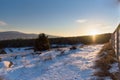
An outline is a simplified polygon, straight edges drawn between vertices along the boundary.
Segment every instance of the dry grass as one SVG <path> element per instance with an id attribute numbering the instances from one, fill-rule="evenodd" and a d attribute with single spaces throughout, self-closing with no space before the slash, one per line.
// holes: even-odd
<path id="1" fill-rule="evenodd" d="M 103 47 L 101 51 L 99 52 L 97 58 L 98 56 L 98 60 L 95 61 L 95 65 L 94 68 L 97 69 L 101 69 L 93 74 L 95 75 L 93 76 L 103 77 L 107 77 L 107 76 L 111 77 L 112 80 L 119 80 L 117 76 L 119 75 L 117 74 L 120 74 L 120 73 L 116 73 L 113 74 L 108 71 L 111 67 L 110 64 L 112 64 L 116 62 L 118 62 L 117 58 L 113 49 L 110 43 L 106 43 Z"/>
<path id="2" fill-rule="evenodd" d="M 78 48 L 75 46 L 73 46 L 69 49 L 72 50 L 76 50 Z"/>
<path id="3" fill-rule="evenodd" d="M 4 77 L 0 76 L 0 80 L 5 80 Z"/>

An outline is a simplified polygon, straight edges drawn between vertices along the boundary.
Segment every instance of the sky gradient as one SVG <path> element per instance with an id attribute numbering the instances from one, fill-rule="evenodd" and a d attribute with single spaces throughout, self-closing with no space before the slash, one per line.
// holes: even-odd
<path id="1" fill-rule="evenodd" d="M 93 30 L 97 30 L 99 34 L 100 33 L 104 33 L 113 32 L 119 23 L 120 19 L 120 16 L 118 7 L 117 0 L 0 0 L 0 31 L 18 31 L 28 33 L 44 33 L 53 35 L 64 36 L 74 36 L 89 35 Z"/>

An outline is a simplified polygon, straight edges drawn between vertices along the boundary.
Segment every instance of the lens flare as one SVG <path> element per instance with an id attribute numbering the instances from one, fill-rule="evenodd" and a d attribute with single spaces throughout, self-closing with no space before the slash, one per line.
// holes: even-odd
<path id="1" fill-rule="evenodd" d="M 91 35 L 95 36 L 96 35 L 99 33 L 98 30 L 95 29 L 91 31 L 90 34 Z"/>

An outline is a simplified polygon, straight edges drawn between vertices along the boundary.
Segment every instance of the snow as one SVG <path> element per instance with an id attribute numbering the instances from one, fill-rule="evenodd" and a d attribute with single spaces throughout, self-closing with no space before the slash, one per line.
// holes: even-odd
<path id="1" fill-rule="evenodd" d="M 25 47 L 23 48 L 6 48 L 4 49 L 7 54 L 11 54 L 16 53 L 14 54 L 18 53 L 29 52 L 31 51 L 32 52 L 34 51 L 32 49 L 28 49 L 33 47 Z"/>
<path id="2" fill-rule="evenodd" d="M 11 57 L 11 58 L 7 55 L 6 57 L 2 55 L 2 61 L 7 60 L 12 61 L 14 65 L 10 68 L 0 68 L 0 75 L 3 75 L 6 79 L 7 80 L 91 80 L 93 78 L 92 76 L 94 69 L 91 67 L 94 66 L 94 62 L 96 58 L 97 54 L 101 49 L 103 45 L 88 45 L 90 46 L 85 46 L 81 48 L 77 48 L 76 50 L 71 50 L 68 48 L 53 49 L 49 51 L 45 51 L 41 53 L 43 54 L 31 54 L 31 52 L 27 53 L 28 54 L 23 56 L 19 55 L 16 56 L 18 56 L 17 58 Z"/>
<path id="3" fill-rule="evenodd" d="M 4 65 L 5 68 L 9 68 L 9 65 L 12 64 L 8 61 L 2 61 L 4 62 L 0 64 Z"/>
<path id="4" fill-rule="evenodd" d="M 0 54 L 0 58 L 7 58 L 10 57 L 8 58 L 13 57 L 20 55 L 20 56 L 24 55 L 22 56 L 32 53 L 34 53 L 34 50 L 32 49 L 28 49 L 32 47 L 25 47 L 23 48 L 6 48 L 4 49 L 7 54 Z"/>
<path id="5" fill-rule="evenodd" d="M 111 67 L 109 71 L 110 73 L 114 73 L 119 72 L 119 63 L 115 63 L 111 64 Z"/>
<path id="6" fill-rule="evenodd" d="M 95 76 L 90 80 L 114 80 L 109 77 L 110 76 L 104 77 L 99 77 Z"/>
<path id="7" fill-rule="evenodd" d="M 84 45 L 82 44 L 76 44 L 72 45 L 68 44 L 52 44 L 51 47 L 54 48 L 60 47 L 58 48 L 63 47 L 68 47 L 75 46 L 80 47 Z"/>

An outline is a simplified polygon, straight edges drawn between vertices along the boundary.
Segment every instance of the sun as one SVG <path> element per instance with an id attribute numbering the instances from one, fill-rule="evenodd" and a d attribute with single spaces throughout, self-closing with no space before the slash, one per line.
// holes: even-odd
<path id="1" fill-rule="evenodd" d="M 99 31 L 95 29 L 93 29 L 90 31 L 90 35 L 92 35 L 92 41 L 95 42 L 96 40 L 96 35 L 99 34 Z"/>
<path id="2" fill-rule="evenodd" d="M 94 29 L 90 31 L 90 35 L 93 35 L 94 36 L 98 34 L 99 33 L 98 30 Z"/>

